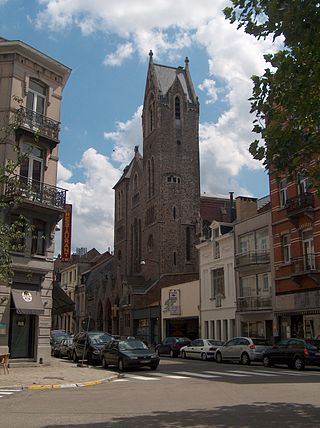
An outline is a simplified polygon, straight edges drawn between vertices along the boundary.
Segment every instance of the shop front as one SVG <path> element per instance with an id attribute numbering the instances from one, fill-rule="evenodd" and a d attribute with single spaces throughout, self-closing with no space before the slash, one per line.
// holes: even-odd
<path id="1" fill-rule="evenodd" d="M 156 307 L 137 309 L 133 311 L 133 336 L 145 342 L 149 346 L 157 344 L 160 340 L 159 333 L 160 308 L 157 305 Z"/>

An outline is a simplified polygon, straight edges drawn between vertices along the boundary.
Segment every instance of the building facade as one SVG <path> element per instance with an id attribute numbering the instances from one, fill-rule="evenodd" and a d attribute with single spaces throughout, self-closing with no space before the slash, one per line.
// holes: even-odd
<path id="1" fill-rule="evenodd" d="M 234 266 L 234 240 L 233 227 L 232 223 L 213 221 L 210 226 L 211 232 L 210 236 L 196 246 L 199 252 L 200 286 L 200 305 L 201 337 L 224 341 L 234 337 L 236 330 L 235 320 L 236 310 L 236 296 Z"/>
<path id="2" fill-rule="evenodd" d="M 236 207 L 241 204 L 245 203 L 250 205 L 250 210 L 244 213 L 238 208 L 237 219 L 234 226 L 235 244 L 236 295 L 237 310 L 236 319 L 237 330 L 239 335 L 250 337 L 271 339 L 276 332 L 274 329 L 274 284 L 272 272 L 273 260 L 273 252 L 271 220 L 271 210 L 270 203 L 266 199 L 264 206 L 258 208 L 258 201 L 254 198 L 244 198 L 240 197 L 236 199 Z"/>
<path id="3" fill-rule="evenodd" d="M 14 173 L 9 175 L 0 192 L 5 198 L 16 201 L 12 209 L 2 212 L 2 221 L 14 223 L 19 215 L 23 215 L 31 229 L 19 243 L 18 250 L 12 254 L 14 276 L 10 282 L 0 284 L 0 352 L 9 352 L 12 359 L 29 359 L 33 361 L 48 362 L 50 355 L 50 340 L 52 297 L 54 241 L 55 226 L 63 214 L 66 201 L 66 190 L 56 187 L 61 104 L 62 92 L 70 74 L 70 69 L 53 59 L 20 41 L 10 41 L 0 38 L 0 125 L 6 127 L 11 119 L 18 115 L 19 121 L 14 133 L 0 148 L 0 163 L 3 168 L 10 160 L 17 163 Z M 20 151 L 21 160 L 17 162 L 17 155 Z"/>
<path id="4" fill-rule="evenodd" d="M 123 334 L 132 334 L 139 325 L 144 327 L 144 340 L 153 343 L 160 339 L 160 291 L 162 277 L 166 275 L 192 274 L 198 272 L 198 264 L 195 246 L 196 234 L 196 224 L 200 209 L 199 162 L 199 143 L 198 139 L 199 117 L 199 106 L 192 82 L 187 58 L 184 67 L 170 67 L 154 63 L 151 51 L 145 90 L 142 120 L 143 136 L 143 158 L 136 146 L 134 157 L 115 186 L 115 239 L 114 243 L 116 280 L 121 293 L 119 304 L 120 330 Z"/>
<path id="5" fill-rule="evenodd" d="M 288 177 L 277 178 L 274 174 L 270 174 L 270 185 L 272 212 L 272 230 L 274 245 L 274 261 L 276 294 L 275 301 L 275 311 L 277 318 L 277 333 L 281 338 L 298 337 L 314 338 L 320 335 L 320 202 L 315 189 L 311 188 L 306 176 L 299 175 L 296 181 L 289 181 Z"/>

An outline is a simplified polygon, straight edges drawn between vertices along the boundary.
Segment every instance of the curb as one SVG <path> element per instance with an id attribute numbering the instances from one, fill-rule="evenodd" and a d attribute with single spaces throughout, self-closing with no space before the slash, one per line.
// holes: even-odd
<path id="1" fill-rule="evenodd" d="M 71 388 L 75 388 L 92 386 L 109 382 L 123 377 L 121 373 L 105 378 L 97 380 L 87 381 L 75 383 L 59 384 L 41 384 L 23 385 L 17 386 L 19 385 L 7 386 L 0 386 L 0 389 L 7 390 L 9 389 L 18 391 L 25 390 L 41 390 L 54 389 Z"/>

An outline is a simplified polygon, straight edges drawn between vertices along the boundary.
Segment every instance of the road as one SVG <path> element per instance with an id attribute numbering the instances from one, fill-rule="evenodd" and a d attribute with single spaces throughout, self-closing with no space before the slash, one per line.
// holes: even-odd
<path id="1" fill-rule="evenodd" d="M 104 427 L 111 428 L 176 428 L 181 427 L 210 428 L 293 427 L 314 428 L 320 426 L 320 369 L 306 369 L 303 373 L 281 368 L 265 368 L 258 364 L 247 366 L 235 364 L 220 364 L 210 361 L 202 361 L 162 358 L 158 371 L 143 370 L 126 372 L 122 378 L 105 384 L 82 388 L 39 391 L 24 391 L 6 395 L 0 398 L 0 426 L 9 428 L 66 427 L 82 428 L 87 427 L 100 428 Z"/>

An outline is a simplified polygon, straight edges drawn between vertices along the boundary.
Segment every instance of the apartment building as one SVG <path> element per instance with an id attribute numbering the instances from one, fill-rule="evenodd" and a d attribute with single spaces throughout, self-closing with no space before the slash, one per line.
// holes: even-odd
<path id="1" fill-rule="evenodd" d="M 19 114 L 19 121 L 14 133 L 0 147 L 0 163 L 3 168 L 11 159 L 14 163 L 17 159 L 16 147 L 23 156 L 15 171 L 15 175 L 11 175 L 0 189 L 1 195 L 17 202 L 12 208 L 3 213 L 2 221 L 12 223 L 22 213 L 32 230 L 20 242 L 19 250 L 12 254 L 14 276 L 9 282 L 0 284 L 0 352 L 10 352 L 10 358 L 18 361 L 23 359 L 46 363 L 50 356 L 50 339 L 55 225 L 62 218 L 66 201 L 66 190 L 56 187 L 57 173 L 61 103 L 63 90 L 69 77 L 71 70 L 59 62 L 21 41 L 0 39 L 0 126 L 5 127 L 14 116 Z"/>

